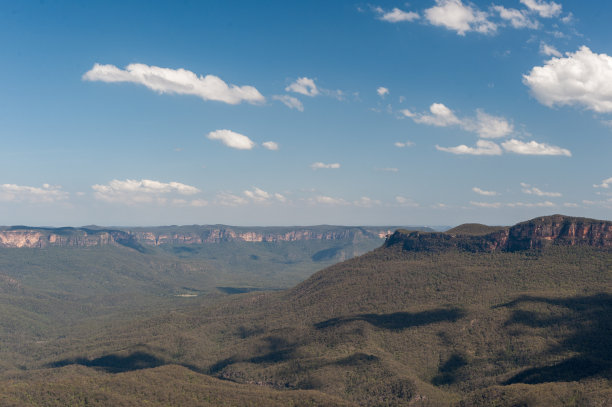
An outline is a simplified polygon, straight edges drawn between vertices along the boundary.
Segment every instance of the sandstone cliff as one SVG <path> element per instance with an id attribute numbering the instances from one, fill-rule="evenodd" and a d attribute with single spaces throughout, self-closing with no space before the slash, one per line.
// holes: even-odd
<path id="1" fill-rule="evenodd" d="M 194 245 L 227 242 L 290 242 L 306 240 L 332 240 L 354 242 L 370 239 L 383 239 L 392 233 L 395 228 L 385 227 L 353 227 L 331 226 L 296 227 L 231 227 L 222 225 L 204 226 L 178 226 L 120 229 L 80 228 L 42 228 L 18 226 L 0 228 L 0 247 L 15 248 L 41 248 L 53 246 L 82 247 L 120 245 L 143 251 L 145 246 L 174 245 Z"/>
<path id="2" fill-rule="evenodd" d="M 386 240 L 385 245 L 389 247 L 401 245 L 404 250 L 413 251 L 439 251 L 453 248 L 468 251 L 513 251 L 544 248 L 550 245 L 563 245 L 567 246 L 582 245 L 604 248 L 612 248 L 612 222 L 608 221 L 571 217 L 560 215 L 541 217 L 517 224 L 511 227 L 502 227 L 497 230 L 483 234 L 471 233 L 454 233 L 453 230 L 462 230 L 461 226 L 446 233 L 434 233 L 412 232 L 398 230 Z"/>

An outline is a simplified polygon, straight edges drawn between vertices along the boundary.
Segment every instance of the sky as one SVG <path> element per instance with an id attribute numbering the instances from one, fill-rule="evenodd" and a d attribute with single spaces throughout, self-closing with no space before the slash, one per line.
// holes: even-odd
<path id="1" fill-rule="evenodd" d="M 0 224 L 41 226 L 213 224 L 248 225 L 455 225 L 467 222 L 506 225 L 539 216 L 557 213 L 611 220 L 612 215 L 612 3 L 601 1 L 508 0 L 504 1 L 425 0 L 419 1 L 289 1 L 5 1 L 0 2 L 0 139 Z"/>

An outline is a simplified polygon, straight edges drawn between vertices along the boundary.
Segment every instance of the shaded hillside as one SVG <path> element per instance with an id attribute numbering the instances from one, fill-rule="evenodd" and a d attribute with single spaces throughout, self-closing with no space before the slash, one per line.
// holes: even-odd
<path id="1" fill-rule="evenodd" d="M 472 235 L 481 236 L 489 234 L 500 230 L 505 229 L 505 227 L 499 226 L 489 226 L 481 224 L 475 223 L 471 223 L 467 224 L 463 224 L 453 228 L 444 232 L 450 235 Z"/>
<path id="2" fill-rule="evenodd" d="M 387 244 L 377 250 L 322 270 L 292 289 L 276 293 L 255 293 L 240 295 L 211 306 L 196 306 L 106 329 L 94 329 L 84 338 L 59 338 L 39 346 L 39 371 L 23 372 L 19 384 L 30 393 L 36 388 L 36 374 L 72 367 L 91 369 L 110 381 L 116 364 L 129 368 L 131 361 L 153 361 L 152 366 L 128 372 L 144 381 L 160 367 L 173 364 L 246 386 L 256 385 L 289 393 L 311 389 L 360 405 L 497 406 L 605 406 L 611 395 L 612 381 L 612 251 L 606 245 L 588 245 L 590 237 L 581 244 L 549 244 L 539 249 L 487 251 L 483 250 L 428 250 L 414 249 L 402 243 Z M 572 235 L 555 225 L 564 224 L 589 236 L 609 222 L 546 219 L 517 225 L 519 230 L 535 230 L 530 240 L 553 232 L 562 237 Z M 83 391 L 94 391 L 94 383 L 83 383 Z M 427 234 L 445 239 L 456 239 L 448 234 Z M 147 347 L 146 359 L 140 353 L 144 342 Z M 51 384 L 53 391 L 63 391 Z"/>

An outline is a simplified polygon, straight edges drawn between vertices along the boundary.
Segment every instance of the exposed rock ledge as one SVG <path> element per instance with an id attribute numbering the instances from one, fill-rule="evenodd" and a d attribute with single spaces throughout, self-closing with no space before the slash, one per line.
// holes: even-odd
<path id="1" fill-rule="evenodd" d="M 404 250 L 415 251 L 437 251 L 455 248 L 461 250 L 477 252 L 482 251 L 513 251 L 533 249 L 540 249 L 550 245 L 563 245 L 567 246 L 582 245 L 604 248 L 612 248 L 612 222 L 585 218 L 571 217 L 560 215 L 541 217 L 517 224 L 511 227 L 502 227 L 497 230 L 480 235 L 476 233 L 465 234 L 449 232 L 445 233 L 434 233 L 412 232 L 399 230 L 389 237 L 384 245 L 388 247 L 401 245 Z M 463 230 L 459 226 L 456 230 Z"/>

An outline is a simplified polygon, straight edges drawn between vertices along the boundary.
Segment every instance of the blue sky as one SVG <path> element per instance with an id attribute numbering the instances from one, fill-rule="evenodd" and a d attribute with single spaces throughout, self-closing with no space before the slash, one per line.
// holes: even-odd
<path id="1" fill-rule="evenodd" d="M 173 2 L 101 1 L 5 1 L 0 4 L 0 50 L 3 64 L 0 79 L 0 209 L 0 224 L 59 225 L 151 225 L 174 224 L 294 225 L 316 224 L 389 225 L 451 225 L 467 222 L 507 224 L 545 214 L 559 213 L 609 219 L 612 209 L 612 6 L 605 2 L 530 0 L 498 1 L 428 0 L 413 2 L 311 1 L 307 2 L 193 1 Z"/>

